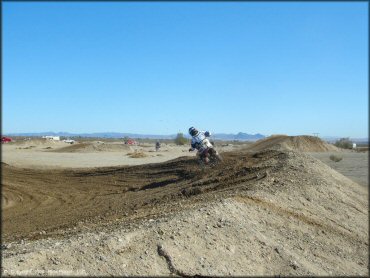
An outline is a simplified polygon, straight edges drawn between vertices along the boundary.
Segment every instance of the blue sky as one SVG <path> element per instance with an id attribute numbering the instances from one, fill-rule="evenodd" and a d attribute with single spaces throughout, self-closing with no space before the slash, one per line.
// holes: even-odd
<path id="1" fill-rule="evenodd" d="M 186 131 L 191 126 L 216 132 L 234 133 L 238 132 L 294 135 L 318 133 L 322 136 L 368 137 L 368 2 L 261 2 L 205 2 L 201 3 L 187 2 L 82 2 L 78 3 L 64 2 L 3 2 L 3 46 L 2 133 L 54 131 L 81 132 L 101 132 L 108 131 L 150 134 L 170 134 Z"/>

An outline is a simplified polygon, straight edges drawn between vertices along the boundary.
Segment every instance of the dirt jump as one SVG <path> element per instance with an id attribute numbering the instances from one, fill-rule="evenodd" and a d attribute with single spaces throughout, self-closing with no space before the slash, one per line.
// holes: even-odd
<path id="1" fill-rule="evenodd" d="M 29 275 L 38 273 L 36 269 L 73 270 L 70 274 L 89 275 L 175 275 L 183 276 L 206 275 L 362 275 L 368 274 L 368 191 L 314 158 L 305 154 L 284 150 L 266 150 L 258 152 L 245 151 L 223 153 L 224 163 L 206 171 L 200 169 L 195 158 L 183 157 L 162 163 L 122 167 L 110 167 L 87 169 L 43 170 L 20 168 L 2 164 L 3 206 L 3 242 L 13 242 L 2 259 L 5 273 L 33 269 Z M 26 243 L 28 251 L 21 253 Z M 47 253 L 50 247 L 54 253 Z"/>
<path id="2" fill-rule="evenodd" d="M 275 135 L 259 140 L 248 148 L 251 150 L 256 151 L 260 151 L 268 149 L 285 150 L 292 150 L 302 152 L 333 152 L 340 151 L 336 146 L 332 145 L 321 140 L 320 138 L 312 136 L 296 136 L 278 135 Z"/>

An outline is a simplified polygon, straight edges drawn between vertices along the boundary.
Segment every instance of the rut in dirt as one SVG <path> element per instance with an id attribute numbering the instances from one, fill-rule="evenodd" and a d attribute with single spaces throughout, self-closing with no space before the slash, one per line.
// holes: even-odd
<path id="1" fill-rule="evenodd" d="M 50 235 L 55 231 L 73 227 L 81 221 L 94 223 L 105 220 L 129 217 L 136 214 L 138 210 L 143 212 L 141 216 L 152 214 L 180 200 L 193 201 L 193 197 L 197 195 L 204 195 L 205 200 L 222 192 L 233 191 L 237 189 L 250 190 L 254 188 L 257 180 L 264 179 L 269 172 L 278 171 L 282 167 L 287 156 L 284 152 L 269 150 L 253 154 L 246 152 L 237 153 L 233 152 L 223 153 L 223 163 L 204 170 L 200 168 L 195 158 L 183 157 L 162 163 L 125 167 L 111 167 L 77 170 L 45 170 L 23 169 L 2 164 L 3 177 L 2 181 L 3 197 L 9 205 L 3 208 L 3 240 L 14 240 L 24 238 L 34 239 L 39 237 L 40 232 L 46 231 Z M 175 205 L 173 209 L 179 209 Z"/>

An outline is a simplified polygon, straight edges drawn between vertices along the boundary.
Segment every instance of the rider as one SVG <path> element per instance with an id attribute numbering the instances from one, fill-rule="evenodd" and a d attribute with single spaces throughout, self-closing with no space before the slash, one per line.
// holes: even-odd
<path id="1" fill-rule="evenodd" d="M 157 141 L 155 147 L 157 152 L 159 150 L 160 146 L 161 146 L 159 141 Z"/>
<path id="2" fill-rule="evenodd" d="M 188 151 L 192 151 L 196 149 L 198 150 L 198 153 L 201 159 L 203 159 L 206 153 L 205 150 L 207 150 L 207 148 L 213 148 L 212 144 L 210 142 L 207 137 L 211 137 L 211 133 L 208 131 L 202 132 L 204 131 L 199 131 L 195 128 L 194 127 L 190 127 L 189 129 L 189 133 L 192 137 L 191 143 L 191 147 Z M 209 162 L 209 158 L 205 156 L 205 162 L 207 163 Z"/>

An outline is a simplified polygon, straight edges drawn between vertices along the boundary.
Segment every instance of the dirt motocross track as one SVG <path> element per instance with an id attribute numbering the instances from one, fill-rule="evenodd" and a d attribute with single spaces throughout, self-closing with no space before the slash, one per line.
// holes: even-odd
<path id="1" fill-rule="evenodd" d="M 182 157 L 162 163 L 133 166 L 75 169 L 28 169 L 2 164 L 3 204 L 3 274 L 20 275 L 95 275 L 164 276 L 177 275 L 187 277 L 195 276 L 302 275 L 368 275 L 368 190 L 345 177 L 311 156 L 293 151 L 271 149 L 258 152 L 243 151 L 222 153 L 225 162 L 203 172 L 194 157 Z"/>
<path id="2" fill-rule="evenodd" d="M 80 221 L 85 221 L 93 223 L 101 219 L 108 220 L 137 214 L 139 209 L 145 210 L 144 215 L 154 214 L 165 211 L 164 205 L 169 204 L 177 199 L 187 198 L 192 195 L 205 194 L 205 198 L 212 198 L 212 194 L 206 194 L 230 190 L 234 191 L 246 183 L 252 188 L 254 180 L 264 178 L 268 169 L 273 170 L 280 166 L 278 164 L 267 167 L 260 167 L 261 161 L 283 155 L 275 152 L 266 152 L 261 159 L 246 154 L 242 155 L 235 153 L 224 154 L 224 164 L 215 167 L 210 171 L 202 171 L 194 158 L 180 158 L 164 163 L 139 166 L 99 168 L 84 170 L 40 170 L 15 168 L 3 163 L 3 195 L 5 199 L 3 217 L 3 239 L 8 240 L 13 240 L 25 237 L 32 238 L 40 237 L 39 231 L 53 232 L 61 228 L 72 227 Z"/>

